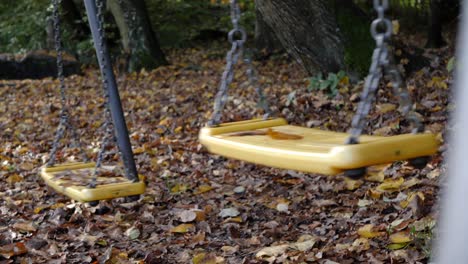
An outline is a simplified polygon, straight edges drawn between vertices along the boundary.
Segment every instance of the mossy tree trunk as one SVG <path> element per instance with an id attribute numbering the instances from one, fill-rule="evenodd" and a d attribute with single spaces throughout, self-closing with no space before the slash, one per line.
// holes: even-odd
<path id="1" fill-rule="evenodd" d="M 255 35 L 255 46 L 258 50 L 268 52 L 266 53 L 271 53 L 277 50 L 283 49 L 282 45 L 276 36 L 274 31 L 270 27 L 264 20 L 261 12 L 256 7 L 256 12 Z"/>
<path id="2" fill-rule="evenodd" d="M 107 0 L 108 7 L 114 17 L 122 39 L 122 43 L 124 51 L 127 56 L 128 64 L 128 71 L 137 71 L 143 68 L 148 69 L 153 69 L 168 63 L 160 47 L 158 38 L 152 28 L 146 6 L 144 0 Z"/>
<path id="3" fill-rule="evenodd" d="M 347 0 L 335 0 L 332 7 L 336 21 L 343 37 L 344 55 L 344 61 L 348 72 L 357 77 L 361 77 L 367 74 L 368 68 L 369 68 L 372 54 L 375 44 L 370 33 L 370 25 L 372 18 L 358 6 L 351 1 Z"/>
<path id="4" fill-rule="evenodd" d="M 287 51 L 291 55 L 304 66 L 305 70 L 311 75 L 319 73 L 336 72 L 344 68 L 344 47 L 341 34 L 329 6 L 329 0 L 256 0 L 255 3 L 264 20 L 269 27 L 274 30 L 276 36 Z"/>

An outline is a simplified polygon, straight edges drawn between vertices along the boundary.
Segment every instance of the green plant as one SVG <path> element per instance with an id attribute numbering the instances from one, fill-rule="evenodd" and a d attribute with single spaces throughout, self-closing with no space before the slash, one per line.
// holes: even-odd
<path id="1" fill-rule="evenodd" d="M 456 63 L 456 59 L 457 58 L 453 57 L 448 61 L 446 68 L 448 72 L 453 72 L 454 68 L 455 70 Z"/>
<path id="2" fill-rule="evenodd" d="M 434 226 L 429 226 L 425 228 L 427 229 L 421 230 L 417 230 L 413 225 L 410 230 L 410 234 L 414 239 L 413 243 L 416 248 L 424 253 L 426 257 L 430 258 L 431 254 L 432 250 L 431 252 L 434 236 Z"/>
<path id="3" fill-rule="evenodd" d="M 315 91 L 319 90 L 327 92 L 328 97 L 335 97 L 338 93 L 338 86 L 341 80 L 345 78 L 347 74 L 343 71 L 339 71 L 338 73 L 329 73 L 327 78 L 323 80 L 323 76 L 321 72 L 317 76 L 309 78 L 309 85 L 307 88 L 308 92 L 316 90 Z"/>
<path id="4" fill-rule="evenodd" d="M 46 26 L 47 8 L 50 2 L 46 0 L 39 0 L 35 1 L 29 0 L 18 0 L 16 1 L 5 1 L 0 7 L 0 53 L 24 53 L 27 51 L 37 49 L 41 49 L 45 47 L 46 32 L 45 30 Z"/>

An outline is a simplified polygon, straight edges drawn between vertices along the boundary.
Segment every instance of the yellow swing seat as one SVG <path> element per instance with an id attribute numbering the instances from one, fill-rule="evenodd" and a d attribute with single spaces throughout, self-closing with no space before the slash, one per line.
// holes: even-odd
<path id="1" fill-rule="evenodd" d="M 222 124 L 218 126 L 202 128 L 199 135 L 200 142 L 212 153 L 240 160 L 273 167 L 330 175 L 335 175 L 346 170 L 354 169 L 401 160 L 405 160 L 432 155 L 436 153 L 439 145 L 435 135 L 430 133 L 418 134 L 406 134 L 386 137 L 380 136 L 360 136 L 360 144 L 350 145 L 344 144 L 349 134 L 321 130 L 290 125 L 283 118 L 267 120 L 257 119 Z"/>
<path id="2" fill-rule="evenodd" d="M 48 186 L 52 187 L 57 192 L 65 195 L 74 200 L 81 202 L 90 202 L 143 194 L 146 188 L 143 176 L 139 175 L 140 181 L 138 182 L 133 182 L 122 176 L 98 176 L 96 182 L 96 187 L 91 189 L 88 185 L 91 181 L 95 163 L 90 163 L 69 163 L 57 165 L 50 167 L 41 167 L 41 176 Z"/>

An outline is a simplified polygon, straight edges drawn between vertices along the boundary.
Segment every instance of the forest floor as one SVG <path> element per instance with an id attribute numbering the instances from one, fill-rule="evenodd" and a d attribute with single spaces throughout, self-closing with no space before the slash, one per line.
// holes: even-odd
<path id="1" fill-rule="evenodd" d="M 440 150 L 424 169 L 414 169 L 404 161 L 369 168 L 369 174 L 364 180 L 350 181 L 340 175 L 332 177 L 264 167 L 212 155 L 198 142 L 198 133 L 209 118 L 223 67 L 225 47 L 218 49 L 189 49 L 170 52 L 169 57 L 172 65 L 136 74 L 118 74 L 118 82 L 139 174 L 145 175 L 148 183 L 146 192 L 138 201 L 128 202 L 123 199 L 102 202 L 96 207 L 72 201 L 48 188 L 37 174 L 47 160 L 58 122 L 60 104 L 57 80 L 50 78 L 38 80 L 0 81 L 0 263 L 322 263 L 424 263 L 428 261 L 438 215 L 439 182 L 444 178 L 443 156 L 445 147 L 451 76 L 445 67 L 454 53 L 450 48 L 428 51 L 432 64 L 407 76 L 409 90 L 428 130 L 437 134 L 442 143 Z M 266 94 L 280 114 L 293 124 L 343 132 L 348 130 L 363 83 L 351 84 L 344 79 L 340 82 L 337 96 L 330 99 L 324 91 L 307 91 L 308 81 L 300 66 L 283 56 L 278 56 L 256 63 Z M 103 132 L 103 101 L 99 72 L 94 69 L 66 79 L 73 115 L 81 139 L 90 157 L 95 158 Z M 396 135 L 410 130 L 407 122 L 398 114 L 396 97 L 384 81 L 364 132 L 377 135 Z M 257 116 L 254 89 L 246 84 L 245 65 L 236 74 L 224 120 L 241 120 Z M 62 148 L 58 160 L 79 160 L 74 149 Z M 106 156 L 105 163 L 112 165 L 120 159 L 117 155 Z"/>

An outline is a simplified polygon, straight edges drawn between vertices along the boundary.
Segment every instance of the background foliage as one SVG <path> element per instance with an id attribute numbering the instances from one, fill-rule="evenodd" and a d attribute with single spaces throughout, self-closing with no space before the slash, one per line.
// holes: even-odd
<path id="1" fill-rule="evenodd" d="M 9 52 L 20 53 L 29 50 L 45 48 L 46 42 L 46 24 L 48 0 L 17 0 L 13 1 L 0 1 L 0 52 Z"/>
<path id="2" fill-rule="evenodd" d="M 217 38 L 224 38 L 225 34 L 230 28 L 229 6 L 225 3 L 216 1 L 184 0 L 149 0 L 146 1 L 153 28 L 158 32 L 162 47 L 186 47 L 192 45 L 193 41 Z M 50 0 L 17 0 L 13 1 L 0 1 L 0 53 L 23 53 L 30 50 L 43 49 L 47 47 L 46 33 L 47 19 L 51 15 Z M 77 55 L 90 55 L 88 51 L 93 48 L 90 40 L 84 41 L 71 41 L 69 37 L 71 36 L 70 29 L 64 24 L 64 36 L 65 46 Z M 253 33 L 255 20 L 254 1 L 242 0 L 240 5 L 243 9 L 242 23 L 250 33 Z M 117 34 L 109 19 L 108 33 Z M 84 15 L 84 6 L 80 6 Z"/>

